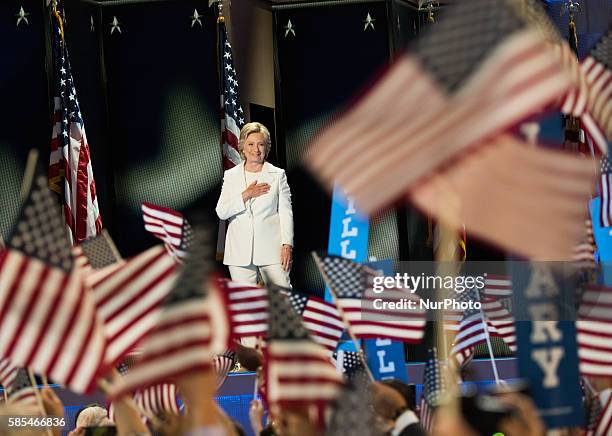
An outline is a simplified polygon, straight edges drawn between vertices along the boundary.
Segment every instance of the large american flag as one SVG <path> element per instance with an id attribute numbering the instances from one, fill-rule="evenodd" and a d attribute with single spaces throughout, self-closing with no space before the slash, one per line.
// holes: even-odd
<path id="1" fill-rule="evenodd" d="M 441 396 L 446 388 L 444 377 L 441 370 L 441 366 L 437 354 L 437 348 L 428 349 L 428 358 L 425 365 L 423 380 L 423 391 L 420 403 L 420 420 L 422 427 L 428 431 L 432 431 L 433 417 L 434 412 L 441 400 Z"/>
<path id="2" fill-rule="evenodd" d="M 63 32 L 64 27 L 62 2 L 59 0 L 52 21 L 52 46 L 54 62 L 55 86 L 53 125 L 49 166 L 49 185 L 52 190 L 63 196 L 63 200 L 66 223 L 70 229 L 73 241 L 77 243 L 98 234 L 102 228 L 102 223 L 99 210 L 90 152 L 81 111 L 72 74 L 68 51 Z"/>
<path id="3" fill-rule="evenodd" d="M 217 282 L 225 302 L 224 307 L 226 308 L 231 325 L 231 335 L 232 339 L 236 339 L 244 337 L 263 336 L 267 335 L 267 324 L 268 310 L 267 289 L 251 284 L 236 282 L 223 278 L 219 278 Z"/>
<path id="4" fill-rule="evenodd" d="M 220 83 L 222 92 L 220 97 L 221 107 L 221 137 L 223 161 L 224 169 L 229 169 L 241 163 L 242 160 L 238 151 L 238 142 L 241 129 L 245 123 L 243 109 L 240 103 L 239 89 L 236 70 L 234 67 L 232 47 L 228 37 L 224 20 L 219 20 L 218 25 L 218 49 L 220 73 Z"/>
<path id="5" fill-rule="evenodd" d="M 612 140 L 612 27 L 602 37 L 582 63 L 582 69 L 585 73 L 587 82 L 589 86 L 588 113 L 594 120 L 604 133 L 609 141 Z"/>
<path id="6" fill-rule="evenodd" d="M 612 288 L 601 286 L 589 285 L 582 295 L 582 301 L 578 311 L 578 319 L 576 323 L 577 333 L 578 352 L 581 374 L 589 376 L 612 376 Z"/>
<path id="7" fill-rule="evenodd" d="M 456 3 L 431 32 L 420 40 L 409 54 L 400 58 L 378 84 L 343 117 L 321 133 L 314 142 L 306 158 L 306 164 L 330 190 L 335 183 L 341 185 L 365 213 L 370 214 L 406 196 L 425 212 L 437 218 L 449 217 L 448 198 L 456 199 L 461 208 L 454 213 L 457 223 L 464 223 L 469 232 L 527 257 L 553 258 L 570 253 L 580 231 L 571 212 L 580 207 L 575 198 L 582 200 L 588 196 L 592 170 L 589 163 L 548 151 L 534 148 L 529 150 L 511 137 L 498 135 L 559 99 L 572 85 L 571 77 L 533 23 L 527 20 L 507 2 L 502 0 L 476 0 Z M 513 167 L 527 168 L 528 175 L 508 171 Z M 550 210 L 566 210 L 551 218 Z M 559 241 L 558 234 L 568 235 L 569 240 Z M 489 219 L 504 215 L 504 220 Z M 427 99 L 427 108 L 420 104 Z M 492 214 L 490 210 L 505 211 Z"/>
<path id="8" fill-rule="evenodd" d="M 285 296 L 280 293 L 269 291 L 268 343 L 264 350 L 264 382 L 263 391 L 274 415 L 278 412 L 278 407 L 290 407 L 310 405 L 317 405 L 320 411 L 329 401 L 333 401 L 339 394 L 344 379 L 336 370 L 329 359 L 327 350 L 312 340 L 297 314 L 292 309 Z"/>
<path id="9" fill-rule="evenodd" d="M 174 255 L 179 260 L 183 259 L 189 246 L 192 242 L 193 234 L 190 224 L 181 213 L 166 207 L 145 202 L 141 205 L 145 229 L 164 242 L 170 253 Z"/>
<path id="10" fill-rule="evenodd" d="M 314 340 L 332 352 L 336 349 L 345 327 L 338 310 L 335 305 L 329 303 L 318 297 L 298 292 L 294 290 L 275 287 L 274 291 L 284 291 L 288 297 L 290 303 L 293 308 L 301 317 L 304 326 Z"/>
<path id="11" fill-rule="evenodd" d="M 412 343 L 419 343 L 423 337 L 425 324 L 425 311 L 419 308 L 419 297 L 407 291 L 396 288 L 385 289 L 383 293 L 377 295 L 373 291 L 373 279 L 381 274 L 369 268 L 338 256 L 329 255 L 321 257 L 315 254 L 318 266 L 327 284 L 336 297 L 336 303 L 344 322 L 348 323 L 348 327 L 356 338 L 387 338 Z M 378 310 L 371 305 L 375 298 L 381 298 L 388 302 L 399 302 L 403 300 L 411 300 L 415 302 L 417 308 L 413 310 Z"/>
<path id="12" fill-rule="evenodd" d="M 600 186 L 599 185 L 600 207 L 600 225 L 603 227 L 608 227 L 612 226 L 612 165 L 608 156 L 604 155 L 601 159 Z"/>
<path id="13" fill-rule="evenodd" d="M 206 228 L 194 228 L 194 241 L 178 278 L 173 288 L 162 304 L 162 309 L 156 326 L 142 341 L 142 355 L 131 371 L 111 390 L 113 395 L 161 383 L 166 383 L 191 372 L 211 368 L 215 352 L 221 352 L 227 347 L 229 336 L 229 324 L 222 306 L 222 301 L 216 288 L 208 284 L 213 265 L 210 237 Z"/>
<path id="14" fill-rule="evenodd" d="M 503 0 L 475 0 L 456 4 L 431 31 L 418 41 L 409 54 L 401 57 L 373 89 L 341 119 L 319 136 L 312 146 L 306 162 L 328 187 L 337 181 L 363 210 L 368 214 L 392 202 L 434 170 L 463 154 L 479 142 L 514 125 L 549 104 L 570 87 L 570 78 L 537 29 Z M 425 108 L 421 103 L 425 97 L 428 103 Z"/>
<path id="15" fill-rule="evenodd" d="M 59 207 L 48 186 L 47 177 L 37 174 L 31 182 L 31 188 L 22 208 L 16 225 L 4 251 L 0 252 L 0 329 L 2 336 L 0 343 L 0 356 L 8 358 L 16 365 L 25 366 L 38 373 L 43 374 L 77 392 L 90 391 L 103 368 L 103 358 L 106 346 L 101 323 L 96 313 L 93 297 L 85 284 L 79 269 L 75 268 L 70 245 Z"/>

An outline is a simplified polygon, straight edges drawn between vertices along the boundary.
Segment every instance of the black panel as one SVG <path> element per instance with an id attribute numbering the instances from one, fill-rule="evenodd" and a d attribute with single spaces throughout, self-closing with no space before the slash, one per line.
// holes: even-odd
<path id="1" fill-rule="evenodd" d="M 149 201 L 180 210 L 194 202 L 207 191 L 215 188 L 221 181 L 221 153 L 219 143 L 218 103 L 219 99 L 216 59 L 216 14 L 200 1 L 174 1 L 101 7 L 110 121 L 110 146 L 113 150 L 117 208 L 114 235 L 123 254 L 132 254 L 156 241 L 144 232 L 139 210 L 141 201 Z M 196 7 L 201 15 L 201 26 L 196 22 L 193 27 L 191 17 Z M 111 33 L 115 16 L 120 28 Z"/>
<path id="2" fill-rule="evenodd" d="M 0 164 L 2 168 L 2 175 L 0 183 L 0 236 L 6 237 L 17 215 L 19 204 L 19 194 L 28 151 L 32 148 L 39 149 L 42 162 L 48 162 L 48 151 L 51 135 L 50 102 L 45 63 L 46 55 L 45 18 L 42 0 L 24 0 L 19 2 L 11 1 L 0 2 L 0 57 L 2 61 L 0 71 L 0 93 L 2 97 L 2 129 L 0 133 Z M 27 15 L 17 24 L 20 6 Z"/>

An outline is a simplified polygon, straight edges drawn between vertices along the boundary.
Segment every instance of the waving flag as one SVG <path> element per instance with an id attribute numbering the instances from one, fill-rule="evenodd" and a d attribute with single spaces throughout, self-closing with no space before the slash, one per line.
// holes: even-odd
<path id="1" fill-rule="evenodd" d="M 344 330 L 344 325 L 336 307 L 320 298 L 313 296 L 301 293 L 291 289 L 284 289 L 287 295 L 290 303 L 294 310 L 301 316 L 303 325 L 308 331 L 311 337 L 317 342 L 332 352 L 337 348 L 341 336 Z"/>
<path id="2" fill-rule="evenodd" d="M 268 312 L 267 289 L 250 284 L 235 282 L 222 278 L 217 281 L 221 292 L 225 301 L 224 307 L 226 308 L 231 325 L 231 335 L 232 339 L 236 339 L 244 337 L 263 336 L 267 335 L 267 322 Z"/>
<path id="3" fill-rule="evenodd" d="M 578 313 L 579 317 L 576 323 L 579 362 L 581 374 L 589 376 L 612 376 L 612 288 L 601 286 L 590 285 L 582 295 L 582 301 Z"/>
<path id="4" fill-rule="evenodd" d="M 94 388 L 96 380 L 103 368 L 103 358 L 106 346 L 101 323 L 96 313 L 93 297 L 85 284 L 80 270 L 75 268 L 69 243 L 60 210 L 47 185 L 48 181 L 45 176 L 39 175 L 34 178 L 16 225 L 4 251 L 0 253 L 0 329 L 2 336 L 0 343 L 0 355 L 10 359 L 12 363 L 29 368 L 33 371 L 43 374 L 77 392 L 86 392 Z"/>
<path id="5" fill-rule="evenodd" d="M 126 261 L 112 264 L 87 276 L 86 281 L 92 290 L 98 313 L 103 322 L 107 345 L 105 360 L 106 364 L 114 364 L 135 347 L 157 324 L 162 308 L 162 303 L 174 286 L 178 273 L 178 266 L 163 246 L 158 245 Z"/>
<path id="6" fill-rule="evenodd" d="M 381 296 L 373 292 L 374 277 L 380 276 L 377 272 L 369 268 L 338 256 L 328 255 L 321 258 L 315 254 L 317 265 L 331 290 L 335 293 L 337 305 L 343 315 L 344 321 L 348 323 L 348 327 L 356 338 L 387 338 L 412 343 L 419 343 L 424 335 L 425 321 L 425 311 L 419 308 L 403 310 L 378 310 L 371 306 L 372 300 L 383 297 L 385 301 L 397 303 L 408 300 L 418 303 L 420 297 L 404 290 L 398 289 L 386 289 Z"/>
<path id="7" fill-rule="evenodd" d="M 271 410 L 275 413 L 274 409 L 278 407 L 317 405 L 321 412 L 328 402 L 336 399 L 340 392 L 342 384 L 342 377 L 330 362 L 327 351 L 311 339 L 306 329 L 301 322 L 299 317 L 291 308 L 284 295 L 272 288 L 269 293 L 268 342 L 264 350 L 264 389 L 267 401 L 271 406 Z"/>
<path id="8" fill-rule="evenodd" d="M 475 0 L 457 3 L 429 33 L 419 40 L 408 55 L 401 57 L 377 85 L 344 116 L 316 137 L 305 162 L 327 188 L 338 183 L 365 213 L 370 214 L 405 197 L 430 216 L 449 222 L 449 203 L 440 199 L 451 198 L 462 206 L 453 214 L 457 224 L 463 222 L 470 233 L 530 258 L 568 258 L 582 229 L 576 222 L 581 202 L 588 198 L 592 171 L 589 162 L 550 151 L 528 147 L 511 137 L 500 134 L 560 99 L 572 87 L 572 78 L 542 35 L 540 22 L 549 23 L 543 11 L 526 15 L 505 0 Z M 507 170 L 519 167 L 527 171 L 520 174 Z M 551 215 L 550 209 L 564 212 Z"/>
<path id="9" fill-rule="evenodd" d="M 380 434 L 377 430 L 375 419 L 370 405 L 372 394 L 370 389 L 371 384 L 362 381 L 367 380 L 367 375 L 363 374 L 354 378 L 360 382 L 350 382 L 345 386 L 336 402 L 335 408 L 332 414 L 329 426 L 325 434 L 329 436 L 343 436 L 354 433 L 358 428 L 359 436 L 374 436 Z"/>
<path id="10" fill-rule="evenodd" d="M 142 341 L 142 355 L 134 367 L 113 390 L 113 395 L 161 383 L 166 383 L 190 372 L 210 368 L 216 352 L 220 352 L 226 347 L 229 337 L 228 321 L 225 317 L 222 303 L 215 287 L 208 287 L 209 276 L 212 269 L 212 254 L 208 229 L 200 228 L 194 230 L 194 241 L 174 287 L 163 302 L 156 326 Z"/>
<path id="11" fill-rule="evenodd" d="M 425 366 L 423 381 L 423 393 L 421 397 L 420 408 L 420 421 L 424 429 L 431 432 L 433 421 L 433 414 L 439 403 L 441 398 L 441 394 L 445 391 L 446 387 L 443 375 L 441 371 L 441 366 L 437 354 L 437 348 L 428 349 L 428 357 Z"/>
<path id="12" fill-rule="evenodd" d="M 170 253 L 174 255 L 178 260 L 182 260 L 185 256 L 187 250 L 192 242 L 193 237 L 193 233 L 190 225 L 181 213 L 165 207 L 146 202 L 141 205 L 143 214 L 143 218 L 146 230 L 164 242 Z"/>
<path id="13" fill-rule="evenodd" d="M 603 155 L 601 159 L 601 167 L 600 178 L 599 195 L 601 200 L 600 207 L 600 227 L 608 227 L 612 226 L 612 165 L 608 156 Z"/>
<path id="14" fill-rule="evenodd" d="M 13 380 L 13 382 L 8 388 L 8 403 L 14 405 L 24 408 L 36 408 L 42 415 L 42 411 L 39 410 L 40 406 L 37 400 L 36 390 L 37 388 L 33 386 L 27 370 L 24 368 L 19 368 Z"/>
<path id="15" fill-rule="evenodd" d="M 53 126 L 49 167 L 49 185 L 52 190 L 63 196 L 63 200 L 66 222 L 71 232 L 73 242 L 78 243 L 96 235 L 102 230 L 102 224 L 96 194 L 96 190 L 89 146 L 71 69 L 67 46 L 64 36 L 63 3 L 59 0 L 53 10 L 52 29 L 51 27 L 55 88 Z"/>
<path id="16" fill-rule="evenodd" d="M 612 27 L 600 40 L 591 51 L 582 64 L 582 68 L 586 76 L 589 87 L 588 110 L 589 113 L 604 133 L 609 141 L 612 140 Z"/>
<path id="17" fill-rule="evenodd" d="M 587 436 L 609 436 L 612 432 L 612 391 L 609 389 L 604 390 L 606 391 L 600 393 L 600 398 L 597 400 L 604 400 L 602 399 L 604 393 L 607 398 L 604 403 L 599 416 L 594 427 L 587 432 Z"/>

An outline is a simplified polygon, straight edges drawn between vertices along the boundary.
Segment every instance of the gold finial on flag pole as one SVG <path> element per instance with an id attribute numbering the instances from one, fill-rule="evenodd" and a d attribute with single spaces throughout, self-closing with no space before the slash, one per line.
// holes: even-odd
<path id="1" fill-rule="evenodd" d="M 58 21 L 59 26 L 60 30 L 60 33 L 62 41 L 65 41 L 64 35 L 63 20 L 58 9 L 58 2 L 57 0 L 53 0 L 52 5 L 52 12 Z"/>
<path id="2" fill-rule="evenodd" d="M 223 13 L 223 0 L 209 0 L 209 7 L 216 3 L 218 14 L 217 22 L 220 23 L 224 22 L 225 19 Z"/>
<path id="3" fill-rule="evenodd" d="M 430 23 L 435 23 L 435 18 L 434 11 L 436 6 L 434 6 L 434 0 L 428 0 L 426 8 L 428 12 L 427 17 L 427 21 Z M 439 7 L 439 2 L 437 2 L 437 7 Z"/>
<path id="4" fill-rule="evenodd" d="M 567 11 L 568 15 L 568 22 L 569 26 L 568 33 L 568 41 L 577 54 L 578 43 L 576 26 L 575 17 L 574 13 L 582 12 L 582 8 L 579 2 L 572 0 L 566 0 L 561 8 L 561 15 L 564 15 Z"/>

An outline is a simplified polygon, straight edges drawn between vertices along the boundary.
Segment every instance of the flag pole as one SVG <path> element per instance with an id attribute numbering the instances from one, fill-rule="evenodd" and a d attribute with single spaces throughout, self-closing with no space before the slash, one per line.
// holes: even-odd
<path id="1" fill-rule="evenodd" d="M 481 318 L 482 323 L 483 321 L 485 337 L 490 357 L 491 364 L 496 384 L 500 384 L 501 382 L 495 360 L 489 333 L 489 325 L 485 317 L 483 310 L 481 308 L 480 312 Z M 476 290 L 478 298 L 480 302 L 480 291 Z"/>
<path id="2" fill-rule="evenodd" d="M 38 151 L 35 149 L 31 149 L 28 155 L 25 171 L 20 193 L 20 197 L 23 202 L 25 200 L 31 188 L 38 160 Z"/>
<path id="3" fill-rule="evenodd" d="M 332 300 L 338 310 L 349 335 L 357 351 L 363 366 L 371 381 L 375 380 L 371 371 L 365 359 L 364 353 L 351 329 L 350 324 L 342 308 L 338 303 L 338 299 L 334 290 L 331 284 L 331 281 L 325 272 L 320 259 L 316 252 L 313 251 L 312 254 L 318 269 L 329 289 Z"/>

